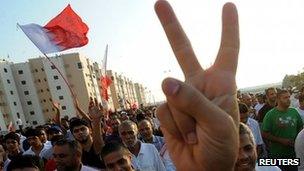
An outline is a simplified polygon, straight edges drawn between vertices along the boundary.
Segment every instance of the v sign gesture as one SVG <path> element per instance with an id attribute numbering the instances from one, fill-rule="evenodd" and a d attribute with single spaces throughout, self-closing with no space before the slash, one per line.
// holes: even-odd
<path id="1" fill-rule="evenodd" d="M 238 19 L 236 7 L 231 3 L 225 4 L 223 8 L 222 21 L 222 36 L 220 48 L 214 65 L 207 69 L 203 69 L 199 63 L 188 39 L 168 2 L 162 0 L 155 3 L 155 10 L 163 27 L 176 58 L 186 78 L 185 83 L 172 78 L 168 78 L 163 81 L 162 87 L 167 99 L 166 103 L 160 106 L 157 110 L 157 114 L 160 120 L 162 129 L 167 143 L 170 154 L 178 170 L 233 170 L 234 165 L 238 154 L 238 130 L 239 118 L 236 95 L 236 87 L 235 76 L 237 68 L 239 45 L 239 38 Z"/>

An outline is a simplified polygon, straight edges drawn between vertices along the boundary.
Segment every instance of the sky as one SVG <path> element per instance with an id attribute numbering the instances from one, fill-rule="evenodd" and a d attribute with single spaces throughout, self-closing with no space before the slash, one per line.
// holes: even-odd
<path id="1" fill-rule="evenodd" d="M 60 12 L 69 4 L 89 27 L 88 37 L 90 42 L 84 47 L 68 50 L 61 53 L 79 52 L 97 63 L 101 63 L 104 55 L 106 44 L 109 45 L 107 69 L 111 69 L 128 77 L 137 82 L 141 83 L 150 90 L 149 100 L 153 102 L 153 96 L 156 101 L 163 100 L 164 96 L 161 90 L 161 83 L 164 78 L 169 76 L 183 80 L 184 78 L 156 15 L 154 11 L 155 0 L 91 0 L 87 1 L 79 0 L 30 0 L 1 0 L 0 13 L 0 59 L 7 59 L 15 63 L 25 62 L 30 58 L 35 58 L 43 54 L 37 49 L 15 24 L 24 24 L 35 23 L 43 26 Z M 245 0 L 234 0 L 238 9 L 240 30 L 240 45 L 239 62 L 237 74 L 237 88 L 242 88 L 283 81 L 282 80 L 286 74 L 296 74 L 303 70 L 304 59 L 303 55 L 304 49 L 304 0 L 270 0 L 266 1 L 258 0 L 253 1 Z M 204 68 L 212 65 L 217 53 L 220 44 L 222 7 L 226 1 L 220 0 L 173 0 L 169 0 L 191 42 L 197 57 Z"/>

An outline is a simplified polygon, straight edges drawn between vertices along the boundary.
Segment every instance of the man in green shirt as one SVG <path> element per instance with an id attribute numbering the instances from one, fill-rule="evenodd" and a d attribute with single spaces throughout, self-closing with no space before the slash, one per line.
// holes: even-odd
<path id="1" fill-rule="evenodd" d="M 277 101 L 278 105 L 267 113 L 263 120 L 262 127 L 262 135 L 264 139 L 270 140 L 270 157 L 275 158 L 295 158 L 294 145 L 294 141 L 297 135 L 301 130 L 303 128 L 303 124 L 300 116 L 296 109 L 292 108 L 289 108 L 290 104 L 290 96 L 289 92 L 285 90 L 282 90 L 277 93 Z"/>

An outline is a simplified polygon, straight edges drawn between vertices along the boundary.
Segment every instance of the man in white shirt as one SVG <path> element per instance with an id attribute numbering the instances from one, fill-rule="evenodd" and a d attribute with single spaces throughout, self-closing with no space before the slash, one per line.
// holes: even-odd
<path id="1" fill-rule="evenodd" d="M 241 170 L 248 171 L 280 171 L 279 167 L 273 166 L 258 166 L 256 162 L 257 158 L 257 153 L 255 149 L 254 137 L 249 127 L 243 123 L 240 123 L 239 128 L 239 140 L 240 144 L 239 149 L 239 153 L 237 161 L 235 165 L 235 170 L 238 171 L 243 171 Z"/>
<path id="2" fill-rule="evenodd" d="M 299 107 L 296 108 L 298 112 L 301 117 L 303 124 L 304 122 L 304 95 L 299 95 L 298 101 L 299 103 Z"/>
<path id="3" fill-rule="evenodd" d="M 304 130 L 303 128 L 301 132 L 299 132 L 299 135 L 298 133 L 297 137 L 295 141 L 295 147 L 296 157 L 300 159 L 300 166 L 298 166 L 298 171 L 304 171 Z"/>
<path id="4" fill-rule="evenodd" d="M 137 137 L 138 136 L 138 132 L 137 125 L 133 122 L 129 120 L 125 120 L 127 121 L 122 122 L 120 126 L 119 127 L 119 133 L 123 143 L 130 151 L 132 154 L 132 164 L 135 169 L 135 170 L 156 171 L 166 171 L 165 167 L 157 150 L 153 144 L 149 144 L 140 142 Z"/>
<path id="5" fill-rule="evenodd" d="M 57 171 L 83 171 L 98 171 L 98 170 L 91 167 L 85 166 L 83 165 L 81 161 L 82 151 L 81 145 L 76 141 L 71 141 L 64 139 L 63 139 L 56 142 L 55 141 L 53 155 L 56 165 Z"/>
<path id="6" fill-rule="evenodd" d="M 265 103 L 264 96 L 263 94 L 257 94 L 256 97 L 258 102 L 254 107 L 256 114 L 257 116 L 258 114 L 259 110 L 263 107 Z"/>
<path id="7" fill-rule="evenodd" d="M 50 148 L 52 147 L 48 146 L 47 146 L 42 143 L 39 137 L 40 135 L 41 137 L 41 132 L 37 129 L 36 129 L 31 128 L 26 131 L 26 136 L 31 147 L 26 151 L 22 154 L 25 155 L 35 155 L 41 157 L 42 157 L 42 154 Z"/>
<path id="8" fill-rule="evenodd" d="M 259 125 L 257 121 L 251 118 L 249 118 L 249 110 L 246 104 L 242 103 L 239 103 L 240 121 L 248 126 L 251 130 L 253 134 L 256 146 L 257 146 L 257 152 L 258 156 L 262 155 L 263 150 L 262 149 L 262 145 L 264 144 L 262 138 L 260 129 Z"/>

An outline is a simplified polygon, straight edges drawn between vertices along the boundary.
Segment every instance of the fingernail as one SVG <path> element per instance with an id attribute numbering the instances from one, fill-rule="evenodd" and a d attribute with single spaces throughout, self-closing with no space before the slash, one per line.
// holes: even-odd
<path id="1" fill-rule="evenodd" d="M 195 132 L 191 132 L 187 134 L 187 142 L 190 144 L 196 144 L 197 142 L 197 137 Z"/>
<path id="2" fill-rule="evenodd" d="M 177 81 L 172 79 L 168 79 L 166 83 L 164 88 L 164 92 L 165 94 L 170 96 L 176 94 L 178 91 L 180 87 L 180 85 Z"/>

